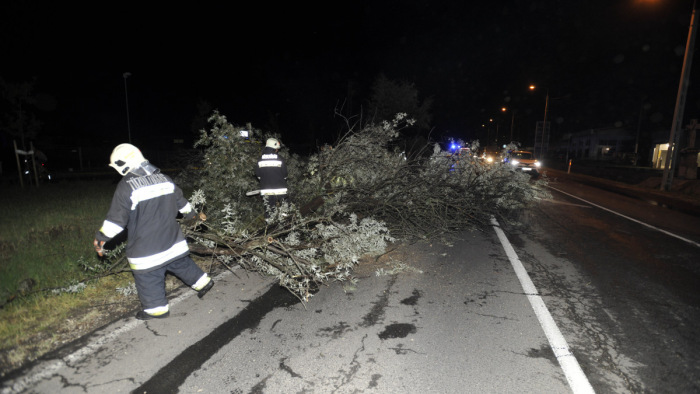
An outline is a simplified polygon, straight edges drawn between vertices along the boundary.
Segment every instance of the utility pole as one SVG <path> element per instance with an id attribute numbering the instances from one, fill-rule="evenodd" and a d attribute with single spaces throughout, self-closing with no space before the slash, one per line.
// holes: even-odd
<path id="1" fill-rule="evenodd" d="M 696 1 L 694 1 L 683 65 L 672 125 L 669 138 L 668 148 L 665 160 L 664 169 L 660 191 L 669 191 L 672 185 L 674 172 L 677 165 L 677 160 L 679 148 L 680 134 L 681 134 L 680 125 L 682 123 L 686 97 L 687 88 L 689 83 L 689 77 L 693 54 L 695 37 L 697 29 L 696 10 Z"/>

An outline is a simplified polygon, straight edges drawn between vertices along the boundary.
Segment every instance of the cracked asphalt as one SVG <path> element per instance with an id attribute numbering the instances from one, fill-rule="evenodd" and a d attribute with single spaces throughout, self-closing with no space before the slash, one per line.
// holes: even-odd
<path id="1" fill-rule="evenodd" d="M 94 349 L 76 356 L 77 348 L 66 350 L 62 356 L 43 362 L 4 385 L 3 392 L 64 393 L 146 392 L 151 393 L 277 393 L 281 392 L 326 393 L 375 392 L 380 393 L 476 393 L 493 392 L 570 393 L 570 387 L 495 233 L 474 231 L 461 234 L 457 239 L 404 246 L 384 256 L 383 260 L 360 265 L 355 273 L 361 278 L 355 287 L 337 282 L 321 289 L 305 306 L 270 280 L 238 271 L 218 278 L 216 286 L 203 300 L 182 295 L 172 307 L 171 318 L 144 322 L 127 319 L 101 330 L 80 347 Z M 376 276 L 376 268 L 395 268 L 400 263 L 408 265 L 400 274 Z"/>

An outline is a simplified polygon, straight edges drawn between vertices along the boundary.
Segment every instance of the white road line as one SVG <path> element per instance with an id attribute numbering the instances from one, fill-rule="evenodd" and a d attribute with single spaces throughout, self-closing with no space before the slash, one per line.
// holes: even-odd
<path id="1" fill-rule="evenodd" d="M 681 240 L 691 244 L 697 247 L 700 247 L 700 243 L 693 241 L 678 235 L 662 229 L 656 227 L 627 216 L 612 210 L 596 204 L 571 194 L 550 186 L 547 186 L 550 188 L 564 194 L 604 210 L 632 221 L 652 229 L 663 233 Z"/>
<path id="2" fill-rule="evenodd" d="M 565 339 L 561 333 L 542 299 L 538 294 L 537 290 L 534 285 L 512 246 L 505 235 L 496 219 L 492 216 L 491 223 L 498 236 L 501 243 L 513 267 L 527 297 L 549 342 L 550 346 L 554 353 L 561 367 L 574 394 L 591 393 L 595 393 L 591 385 L 577 361 L 574 355 L 570 352 Z"/>
<path id="3" fill-rule="evenodd" d="M 551 203 L 557 204 L 564 205 L 574 206 L 584 208 L 591 208 L 591 206 L 587 205 L 570 203 L 568 202 L 555 200 L 553 199 L 541 199 L 541 201 Z"/>

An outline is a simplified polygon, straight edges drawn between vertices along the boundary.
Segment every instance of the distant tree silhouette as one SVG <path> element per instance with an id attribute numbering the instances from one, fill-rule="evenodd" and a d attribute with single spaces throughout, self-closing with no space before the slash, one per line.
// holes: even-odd
<path id="1" fill-rule="evenodd" d="M 368 103 L 370 122 L 393 119 L 396 114 L 405 113 L 407 117 L 414 120 L 414 124 L 401 130 L 401 137 L 396 143 L 409 155 L 425 146 L 428 140 L 428 132 L 431 128 L 433 98 L 429 97 L 422 100 L 419 99 L 419 93 L 414 83 L 393 81 L 387 78 L 384 74 L 380 74 L 375 80 L 371 87 Z"/>

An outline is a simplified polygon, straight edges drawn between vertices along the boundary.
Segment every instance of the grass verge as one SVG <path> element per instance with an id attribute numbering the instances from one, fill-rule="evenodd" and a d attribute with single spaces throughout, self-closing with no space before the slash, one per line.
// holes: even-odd
<path id="1" fill-rule="evenodd" d="M 0 378 L 52 351 L 126 315 L 134 313 L 140 305 L 135 292 L 117 290 L 128 289 L 133 283 L 133 275 L 127 271 L 102 276 L 112 263 L 98 258 L 92 246 L 95 231 L 99 228 L 109 207 L 116 185 L 115 181 L 77 181 L 42 185 L 38 188 L 3 187 L 3 192 L 0 196 L 0 280 Z M 178 279 L 169 276 L 166 287 L 170 291 L 182 285 Z"/>

